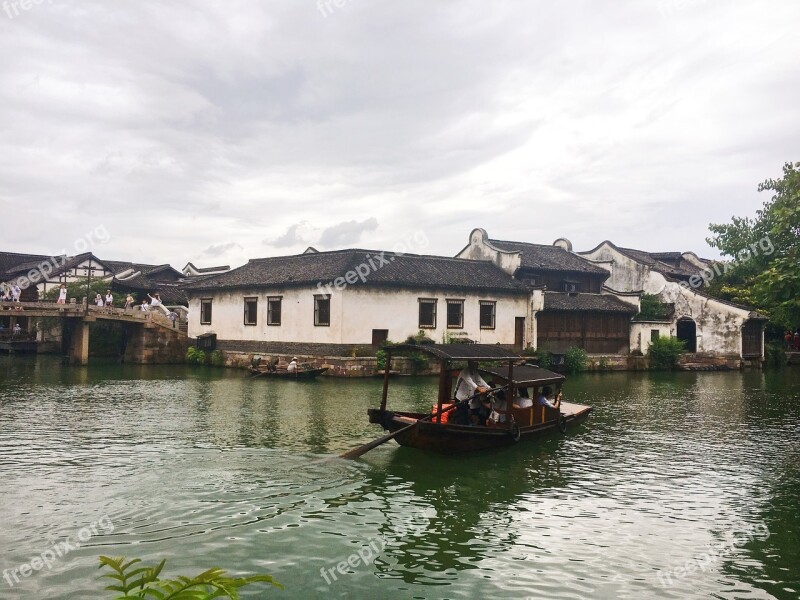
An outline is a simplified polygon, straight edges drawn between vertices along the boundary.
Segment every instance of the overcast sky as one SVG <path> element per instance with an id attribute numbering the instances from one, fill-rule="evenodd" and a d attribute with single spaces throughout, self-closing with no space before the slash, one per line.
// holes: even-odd
<path id="1" fill-rule="evenodd" d="M 604 240 L 652 251 L 689 250 L 715 257 L 704 241 L 709 222 L 727 222 L 732 215 L 751 215 L 769 197 L 756 191 L 759 181 L 780 175 L 783 162 L 800 160 L 800 79 L 798 75 L 800 2 L 793 0 L 562 1 L 332 0 L 237 1 L 67 0 L 8 0 L 0 12 L 0 190 L 3 251 L 49 253 L 71 248 L 89 232 L 104 227 L 110 240 L 93 248 L 101 258 L 182 265 L 242 264 L 249 258 L 346 247 L 392 248 L 406 239 L 409 250 L 452 256 L 464 246 L 473 227 L 484 227 L 492 238 L 543 243 L 567 236 L 577 250 L 588 250 Z"/>

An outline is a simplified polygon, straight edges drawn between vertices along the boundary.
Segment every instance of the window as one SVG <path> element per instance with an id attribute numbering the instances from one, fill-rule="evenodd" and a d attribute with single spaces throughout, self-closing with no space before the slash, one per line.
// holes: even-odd
<path id="1" fill-rule="evenodd" d="M 436 315 L 437 299 L 419 299 L 419 329 L 436 329 Z"/>
<path id="2" fill-rule="evenodd" d="M 212 320 L 212 299 L 201 299 L 201 303 L 200 320 L 201 324 L 211 324 Z"/>
<path id="3" fill-rule="evenodd" d="M 267 326 L 281 326 L 281 315 L 282 297 L 268 297 L 268 305 Z"/>
<path id="4" fill-rule="evenodd" d="M 324 295 L 314 295 L 314 326 L 330 326 L 330 296 Z"/>
<path id="5" fill-rule="evenodd" d="M 252 296 L 251 298 L 244 298 L 244 325 L 253 326 L 257 325 L 258 299 Z"/>
<path id="6" fill-rule="evenodd" d="M 480 329 L 495 329 L 496 301 L 480 301 Z"/>
<path id="7" fill-rule="evenodd" d="M 654 342 L 659 339 L 660 335 L 660 331 L 656 329 L 652 329 L 651 331 L 651 335 L 650 336 L 651 342 Z"/>
<path id="8" fill-rule="evenodd" d="M 563 283 L 563 292 L 569 292 L 574 293 L 579 291 L 579 283 L 574 281 L 564 280 Z"/>
<path id="9" fill-rule="evenodd" d="M 447 328 L 462 329 L 463 327 L 463 322 L 464 300 L 447 300 Z"/>

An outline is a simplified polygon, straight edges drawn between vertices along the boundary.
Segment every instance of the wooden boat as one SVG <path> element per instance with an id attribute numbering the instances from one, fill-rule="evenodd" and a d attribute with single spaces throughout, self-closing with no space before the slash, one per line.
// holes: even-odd
<path id="1" fill-rule="evenodd" d="M 592 410 L 590 406 L 563 402 L 556 408 L 538 406 L 522 409 L 514 409 L 509 402 L 506 409 L 496 411 L 502 415 L 502 421 L 491 426 L 468 425 L 452 423 L 440 413 L 448 410 L 452 412 L 456 402 L 453 398 L 453 384 L 460 370 L 452 370 L 453 362 L 478 361 L 485 366 L 479 370 L 485 378 L 500 384 L 507 398 L 516 398 L 520 389 L 527 389 L 531 398 L 537 398 L 544 386 L 554 386 L 559 397 L 565 376 L 531 365 L 520 365 L 522 357 L 498 346 L 474 344 L 450 344 L 446 345 L 399 345 L 387 349 L 386 372 L 380 408 L 368 410 L 369 420 L 391 432 L 398 432 L 395 438 L 400 445 L 446 454 L 454 454 L 492 449 L 515 444 L 523 440 L 534 439 L 554 430 L 565 431 L 569 427 L 586 419 Z M 422 413 L 387 410 L 390 364 L 392 355 L 406 352 L 423 352 L 440 360 L 439 392 L 432 413 Z M 496 366 L 485 367 L 486 362 Z"/>
<path id="2" fill-rule="evenodd" d="M 269 370 L 266 365 L 260 365 L 258 366 L 250 366 L 249 369 L 251 377 L 264 377 L 280 379 L 297 380 L 306 380 L 313 379 L 327 371 L 327 367 L 316 368 L 314 367 L 301 365 L 294 371 L 290 371 L 283 369 Z"/>

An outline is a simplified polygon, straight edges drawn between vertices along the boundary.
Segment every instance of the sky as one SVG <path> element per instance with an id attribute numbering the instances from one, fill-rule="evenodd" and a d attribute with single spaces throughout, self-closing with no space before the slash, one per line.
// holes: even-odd
<path id="1" fill-rule="evenodd" d="M 207 1 L 0 0 L 0 192 L 2 251 L 51 254 L 89 247 L 101 258 L 183 266 L 239 265 L 251 258 L 351 247 L 390 249 L 453 256 L 466 245 L 471 229 L 483 227 L 491 238 L 548 244 L 563 236 L 578 250 L 589 250 L 607 238 L 620 246 L 656 251 L 690 250 L 713 259 L 719 255 L 707 245 L 708 225 L 755 213 L 768 196 L 757 191 L 759 181 L 780 176 L 783 163 L 798 160 L 800 81 L 798 74 L 800 3 L 795 0 L 644 0 L 539 2 L 451 0 L 252 0 Z"/>

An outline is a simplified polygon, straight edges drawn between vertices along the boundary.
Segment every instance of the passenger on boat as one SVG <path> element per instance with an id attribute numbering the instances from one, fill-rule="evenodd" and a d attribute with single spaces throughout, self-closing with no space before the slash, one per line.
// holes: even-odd
<path id="1" fill-rule="evenodd" d="M 530 408 L 533 406 L 533 402 L 529 396 L 528 388 L 519 388 L 519 393 L 520 395 L 513 399 L 512 407 L 520 409 Z"/>
<path id="2" fill-rule="evenodd" d="M 560 405 L 560 398 L 555 401 L 555 403 L 551 402 L 548 397 L 552 394 L 552 388 L 546 385 L 543 389 L 541 394 L 538 399 L 538 405 L 543 406 L 548 406 L 552 408 L 558 408 Z"/>
<path id="3" fill-rule="evenodd" d="M 485 425 L 486 419 L 490 415 L 491 405 L 486 399 L 480 395 L 489 391 L 490 387 L 478 372 L 476 361 L 468 361 L 467 367 L 462 370 L 458 377 L 455 392 L 455 398 L 461 401 L 470 399 L 470 411 L 473 424 L 480 425 Z"/>
<path id="4" fill-rule="evenodd" d="M 287 370 L 289 372 L 293 372 L 297 371 L 298 365 L 298 361 L 297 357 L 293 357 L 289 364 L 288 363 Z"/>

